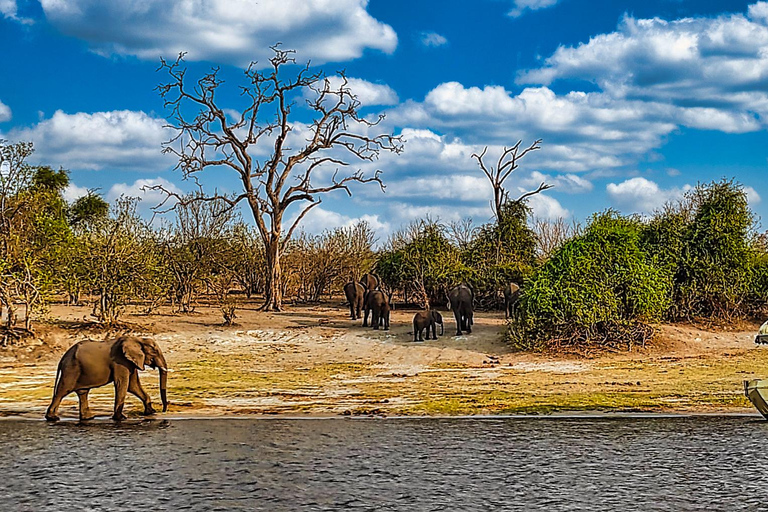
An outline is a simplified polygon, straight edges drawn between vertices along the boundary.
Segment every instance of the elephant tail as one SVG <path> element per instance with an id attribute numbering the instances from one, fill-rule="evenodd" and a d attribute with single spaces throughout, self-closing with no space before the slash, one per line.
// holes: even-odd
<path id="1" fill-rule="evenodd" d="M 57 389 L 58 391 L 58 386 L 60 381 L 62 370 L 61 364 L 60 363 L 57 367 L 57 369 L 56 376 L 54 386 L 54 394 L 55 396 Z"/>

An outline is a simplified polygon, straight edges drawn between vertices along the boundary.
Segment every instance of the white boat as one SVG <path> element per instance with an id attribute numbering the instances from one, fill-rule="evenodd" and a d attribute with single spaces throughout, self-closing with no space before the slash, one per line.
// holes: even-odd
<path id="1" fill-rule="evenodd" d="M 744 380 L 744 391 L 746 396 L 763 416 L 768 420 L 768 379 L 756 379 L 752 380 Z"/>
<path id="2" fill-rule="evenodd" d="M 756 337 L 755 343 L 760 344 L 768 344 L 768 321 L 766 321 L 760 328 Z"/>

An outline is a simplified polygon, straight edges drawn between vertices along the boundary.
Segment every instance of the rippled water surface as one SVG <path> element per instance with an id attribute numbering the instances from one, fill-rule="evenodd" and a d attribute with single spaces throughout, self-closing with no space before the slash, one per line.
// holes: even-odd
<path id="1" fill-rule="evenodd" d="M 0 421 L 0 509 L 5 510 L 375 510 L 664 510 L 767 510 L 765 483 L 768 467 L 768 422 L 746 417 L 637 417 L 607 418 L 312 420 L 188 420 L 152 421 L 119 425 L 103 422 L 89 424 Z"/>

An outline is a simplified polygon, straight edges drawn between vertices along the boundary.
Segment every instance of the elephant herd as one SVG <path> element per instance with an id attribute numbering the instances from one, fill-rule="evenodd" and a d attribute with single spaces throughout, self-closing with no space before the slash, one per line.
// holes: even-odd
<path id="1" fill-rule="evenodd" d="M 140 384 L 138 372 L 148 366 L 159 370 L 160 389 L 163 411 L 167 411 L 168 403 L 166 393 L 168 372 L 165 358 L 157 344 L 152 339 L 121 335 L 118 339 L 101 341 L 87 340 L 76 343 L 65 352 L 58 366 L 53 398 L 45 416 L 47 421 L 58 421 L 58 409 L 63 398 L 74 392 L 78 395 L 80 420 L 88 420 L 94 417 L 87 402 L 90 389 L 113 383 L 115 388 L 113 419 L 119 421 L 125 418 L 123 411 L 126 395 L 129 391 L 143 402 L 145 416 L 156 413 L 149 396 Z M 344 292 L 349 303 L 351 320 L 363 319 L 363 327 L 368 326 L 368 319 L 371 314 L 371 328 L 388 330 L 390 326 L 390 298 L 379 287 L 378 277 L 366 273 L 359 282 L 351 281 L 344 286 Z M 448 291 L 449 306 L 455 317 L 458 336 L 472 332 L 474 293 L 471 287 L 466 284 L 459 284 Z M 437 339 L 436 325 L 441 324 L 440 335 L 444 334 L 443 319 L 440 311 L 429 309 L 415 313 L 413 320 L 414 341 L 424 341 L 422 332 L 426 331 L 426 339 Z M 504 290 L 506 318 L 512 316 L 521 290 L 516 284 L 510 282 Z"/>
<path id="2" fill-rule="evenodd" d="M 359 282 L 353 280 L 344 285 L 344 292 L 349 305 L 351 320 L 357 320 L 363 318 L 362 326 L 367 328 L 369 314 L 371 314 L 371 327 L 376 330 L 382 327 L 388 331 L 390 324 L 390 299 L 379 287 L 379 280 L 375 275 L 368 273 L 363 275 Z M 472 333 L 474 310 L 474 292 L 468 284 L 462 283 L 450 289 L 447 294 L 449 308 L 453 313 L 457 327 L 456 336 L 461 336 L 463 332 Z M 413 318 L 413 342 L 424 341 L 423 332 L 426 331 L 426 339 L 437 339 L 436 324 L 440 325 L 440 335 L 444 334 L 443 318 L 440 312 L 432 309 L 416 312 Z M 512 316 L 520 295 L 520 287 L 515 283 L 508 283 L 503 291 L 505 302 L 505 318 Z"/>

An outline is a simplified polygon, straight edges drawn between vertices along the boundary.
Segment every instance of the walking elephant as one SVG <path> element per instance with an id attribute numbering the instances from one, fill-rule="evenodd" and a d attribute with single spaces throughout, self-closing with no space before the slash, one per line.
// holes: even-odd
<path id="1" fill-rule="evenodd" d="M 58 421 L 57 412 L 62 399 L 74 391 L 78 394 L 80 408 L 79 412 L 81 421 L 94 418 L 88 406 L 88 393 L 90 389 L 114 382 L 115 392 L 115 401 L 112 419 L 119 421 L 126 418 L 122 413 L 127 392 L 131 392 L 143 402 L 145 415 L 150 415 L 156 412 L 152 406 L 150 397 L 141 386 L 138 372 L 144 370 L 146 366 L 159 369 L 160 390 L 164 413 L 167 409 L 167 365 L 161 350 L 152 339 L 123 336 L 113 340 L 102 341 L 84 340 L 70 347 L 63 356 L 58 366 L 54 394 L 45 416 L 48 421 Z"/>
<path id="2" fill-rule="evenodd" d="M 368 326 L 368 316 L 370 311 L 372 314 L 371 327 L 377 331 L 382 324 L 385 330 L 389 330 L 390 316 L 390 305 L 387 297 L 380 289 L 366 292 L 366 298 L 363 322 L 364 327 Z"/>
<path id="3" fill-rule="evenodd" d="M 461 336 L 463 331 L 470 333 L 472 332 L 471 327 L 473 324 L 473 306 L 474 294 L 472 289 L 467 284 L 460 284 L 448 291 L 449 307 L 453 312 L 456 322 L 457 329 L 456 336 Z"/>
<path id="4" fill-rule="evenodd" d="M 362 276 L 360 280 L 360 284 L 368 291 L 376 290 L 379 286 L 379 281 L 378 277 L 373 274 L 367 273 Z"/>
<path id="5" fill-rule="evenodd" d="M 430 339 L 430 329 L 435 340 L 438 339 L 436 332 L 436 324 L 440 324 L 441 328 L 441 337 L 444 333 L 443 319 L 441 313 L 435 310 L 426 310 L 415 313 L 413 320 L 413 326 L 414 342 L 419 341 L 423 341 L 422 332 L 426 328 L 426 336 L 427 340 Z"/>
<path id="6" fill-rule="evenodd" d="M 361 315 L 361 310 L 363 307 L 364 301 L 365 289 L 359 282 L 351 281 L 344 285 L 344 292 L 350 308 L 351 320 L 357 320 Z"/>
<path id="7" fill-rule="evenodd" d="M 504 298 L 505 302 L 505 319 L 508 319 L 513 316 L 518 301 L 520 296 L 520 287 L 516 283 L 510 282 L 505 287 L 503 291 Z"/>

